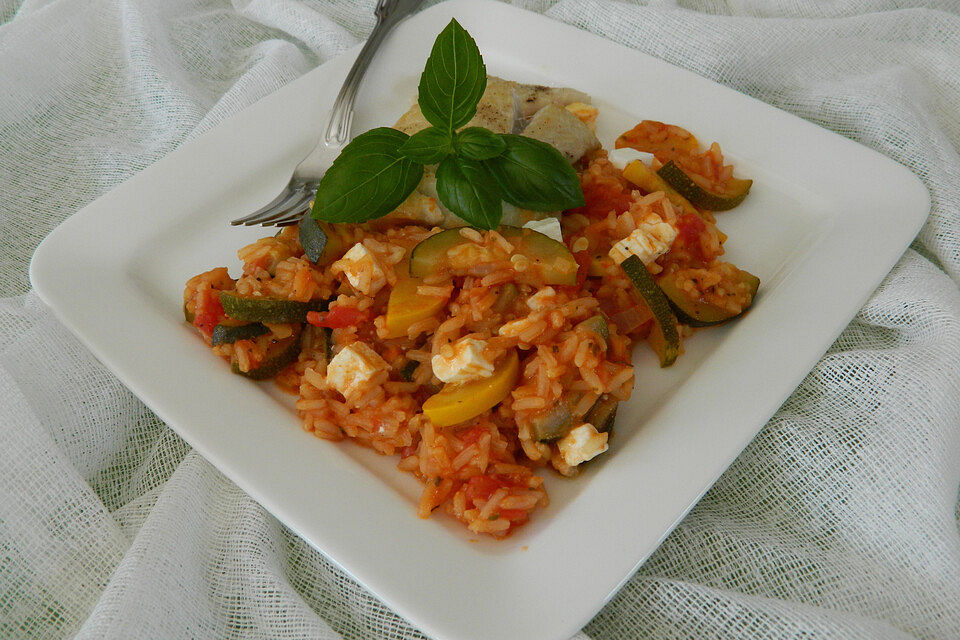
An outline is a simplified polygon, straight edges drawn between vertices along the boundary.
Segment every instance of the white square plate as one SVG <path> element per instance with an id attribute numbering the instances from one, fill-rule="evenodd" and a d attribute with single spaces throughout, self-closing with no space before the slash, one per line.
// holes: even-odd
<path id="1" fill-rule="evenodd" d="M 40 245 L 31 264 L 32 283 L 43 299 L 81 340 L 185 440 L 276 516 L 430 636 L 454 640 L 560 639 L 570 636 L 591 618 L 743 449 L 841 331 L 917 233 L 930 207 L 927 191 L 909 170 L 866 148 L 746 96 L 648 56 L 537 15 L 488 0 L 455 0 L 430 8 L 402 24 L 388 40 L 361 92 L 355 131 L 392 123 L 412 102 L 420 72 L 435 36 L 453 16 L 476 38 L 491 72 L 515 80 L 576 87 L 591 94 L 601 110 L 598 134 L 609 150 L 616 135 L 645 118 L 680 124 L 705 141 L 717 140 L 755 187 L 742 207 L 719 215 L 719 227 L 729 235 L 727 258 L 763 279 L 762 291 L 751 313 L 731 325 L 693 336 L 675 367 L 660 371 L 650 350 L 637 348 L 637 385 L 633 399 L 621 407 L 612 449 L 573 482 L 547 474 L 551 505 L 507 541 L 478 539 L 445 514 L 421 521 L 415 514 L 419 483 L 395 469 L 396 462 L 349 444 L 331 444 L 304 433 L 288 399 L 273 388 L 232 375 L 181 319 L 181 292 L 188 277 L 221 264 L 237 269 L 236 249 L 266 233 L 261 229 L 231 229 L 226 222 L 271 199 L 309 148 L 357 50 L 323 65 L 184 146 L 68 219 Z M 632 69 L 628 79 L 610 65 Z"/>

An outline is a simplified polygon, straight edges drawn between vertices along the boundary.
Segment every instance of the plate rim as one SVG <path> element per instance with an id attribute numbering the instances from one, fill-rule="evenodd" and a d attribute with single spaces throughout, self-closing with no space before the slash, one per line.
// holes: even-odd
<path id="1" fill-rule="evenodd" d="M 80 341 L 172 428 L 219 469 L 224 469 L 222 452 L 213 451 L 187 427 L 180 424 L 179 412 L 164 405 L 157 406 L 150 400 L 155 396 L 140 379 L 124 374 L 130 367 L 118 363 L 97 337 L 83 328 L 90 321 L 69 308 L 70 299 L 64 299 L 62 285 L 54 281 L 59 251 L 74 240 L 72 234 L 98 214 L 99 207 L 110 206 L 108 196 L 150 178 L 156 172 L 153 168 L 189 153 L 205 144 L 221 131 L 228 130 L 227 123 L 233 122 L 255 108 L 261 109 L 270 104 L 270 97 L 286 90 L 290 93 L 309 83 L 309 79 L 334 62 L 345 68 L 344 60 L 353 58 L 359 49 L 359 45 L 343 55 L 324 64 L 220 123 L 210 131 L 185 144 L 146 170 L 137 174 L 67 219 L 44 239 L 36 250 L 30 265 L 30 277 L 32 285 L 40 297 Z M 672 73 L 680 72 L 695 85 L 718 87 L 741 102 L 745 98 L 766 112 L 771 110 L 851 145 L 860 153 L 866 150 L 890 165 L 911 178 L 904 191 L 914 190 L 915 196 L 918 185 L 924 197 L 923 214 L 904 227 L 901 235 L 910 234 L 904 248 L 919 230 L 926 218 L 929 207 L 929 194 L 918 178 L 906 168 L 880 153 L 746 95 L 636 50 L 596 35 L 527 11 L 488 0 L 449 0 L 424 10 L 410 19 L 401 29 L 413 30 L 409 25 L 427 21 L 426 16 L 430 17 L 480 13 L 516 16 L 517 21 L 536 22 L 544 28 L 570 34 L 575 32 L 599 45 L 615 48 L 626 54 L 640 58 Z M 358 567 L 353 560 L 344 564 L 311 540 L 317 537 L 315 532 L 302 531 L 289 522 L 298 522 L 300 518 L 280 515 L 289 511 L 286 507 L 279 507 L 273 499 L 263 497 L 264 491 L 245 476 L 224 471 L 225 475 L 335 564 L 343 569 L 376 595 L 392 609 L 402 615 L 425 632 L 435 637 L 473 639 L 486 636 L 472 635 L 444 620 L 438 620 L 434 612 L 395 593 L 393 588 L 383 588 L 382 582 L 364 567 Z M 736 443 L 736 453 L 727 461 L 720 461 L 715 466 L 719 468 L 711 478 L 682 509 L 678 510 L 670 525 L 649 548 L 631 555 L 632 568 L 624 572 L 621 579 L 604 590 L 595 589 L 589 603 L 583 603 L 569 611 L 543 632 L 543 637 L 558 638 L 575 633 L 606 603 L 633 574 L 637 568 L 669 534 L 672 530 L 760 430 L 790 392 L 781 398 L 768 401 L 768 405 L 775 405 L 744 441 Z M 886 261 L 889 265 L 884 272 L 872 275 L 873 286 L 859 294 L 857 310 L 872 293 L 902 254 L 901 250 Z M 826 341 L 825 351 L 849 322 L 849 318 L 835 332 L 821 336 L 820 342 Z M 807 354 L 805 374 L 821 356 L 823 351 Z M 701 371 L 695 371 L 685 384 L 690 384 Z M 806 254 L 800 262 L 811 259 L 812 251 Z M 351 463 L 344 463 L 342 467 L 348 474 Z M 105 261 L 101 266 L 106 269 L 110 263 Z M 662 413 L 667 407 L 662 407 L 655 415 Z M 128 253 L 116 256 L 130 257 Z M 749 315 L 743 322 L 750 322 Z M 766 406 L 760 413 L 767 412 Z"/>

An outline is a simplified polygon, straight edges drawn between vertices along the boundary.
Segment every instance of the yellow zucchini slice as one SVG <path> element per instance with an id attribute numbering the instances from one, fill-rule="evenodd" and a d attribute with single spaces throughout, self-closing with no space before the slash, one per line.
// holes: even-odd
<path id="1" fill-rule="evenodd" d="M 446 384 L 441 391 L 427 399 L 422 406 L 424 414 L 438 427 L 446 427 L 467 421 L 494 407 L 506 398 L 515 385 L 520 373 L 518 354 L 515 349 L 507 353 L 497 364 L 493 376 L 457 385 Z"/>
<path id="2" fill-rule="evenodd" d="M 422 295 L 418 293 L 418 288 L 422 283 L 421 279 L 401 275 L 390 292 L 385 319 L 386 338 L 390 339 L 406 337 L 409 327 L 416 323 L 433 316 L 443 308 L 447 301 L 447 297 Z"/>

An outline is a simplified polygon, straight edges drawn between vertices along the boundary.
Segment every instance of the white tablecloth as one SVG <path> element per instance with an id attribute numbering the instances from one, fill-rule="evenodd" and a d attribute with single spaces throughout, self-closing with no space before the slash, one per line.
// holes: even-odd
<path id="1" fill-rule="evenodd" d="M 416 638 L 420 634 L 281 525 L 181 441 L 93 358 L 30 292 L 26 268 L 34 247 L 56 224 L 99 195 L 231 114 L 359 41 L 372 28 L 371 2 L 272 0 L 0 0 L 0 546 L 0 636 L 14 638 Z M 960 3 L 955 0 L 687 0 L 639 5 L 608 0 L 529 0 L 518 4 L 611 38 L 743 91 L 881 151 L 917 172 L 931 191 L 934 209 L 916 242 L 822 360 L 751 445 L 646 564 L 583 631 L 591 638 L 960 638 L 960 541 L 957 505 L 960 462 Z"/>

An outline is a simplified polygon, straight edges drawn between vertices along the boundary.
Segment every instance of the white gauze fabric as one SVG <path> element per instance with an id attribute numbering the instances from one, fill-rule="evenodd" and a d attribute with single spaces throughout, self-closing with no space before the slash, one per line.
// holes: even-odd
<path id="1" fill-rule="evenodd" d="M 91 356 L 29 291 L 27 268 L 33 249 L 54 226 L 94 198 L 241 108 L 359 41 L 372 28 L 371 2 L 259 0 L 0 0 L 0 395 L 0 638 L 418 638 L 422 635 L 275 520 L 181 441 Z M 749 447 L 644 566 L 584 630 L 580 638 L 704 638 L 957 639 L 960 635 L 960 543 L 957 495 L 960 471 L 960 3 L 896 0 L 690 0 L 641 4 L 603 0 L 530 0 L 519 4 L 693 70 L 877 149 L 912 169 L 931 190 L 933 212 L 914 244 L 834 345 Z"/>

